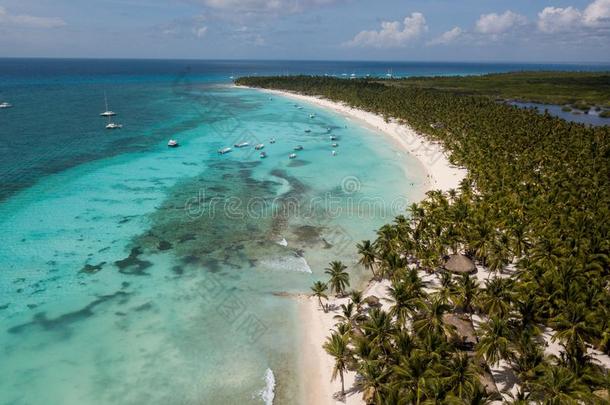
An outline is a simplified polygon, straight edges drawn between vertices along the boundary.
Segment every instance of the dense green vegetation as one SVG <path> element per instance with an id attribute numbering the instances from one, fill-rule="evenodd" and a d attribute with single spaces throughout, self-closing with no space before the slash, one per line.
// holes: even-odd
<path id="1" fill-rule="evenodd" d="M 585 105 L 589 104 L 605 106 L 610 106 L 610 72 L 516 72 L 512 73 L 491 74 L 478 76 L 420 77 L 383 81 L 391 85 L 415 88 L 445 90 L 468 95 L 481 95 L 505 99 L 516 99 L 520 100 L 554 104 L 570 104 Z"/>
<path id="2" fill-rule="evenodd" d="M 429 192 L 425 200 L 410 207 L 408 216 L 401 216 L 379 230 L 377 241 L 358 244 L 362 265 L 371 270 L 373 277 L 391 280 L 392 308 L 387 312 L 374 306 L 365 309 L 358 293 L 352 296 L 325 347 L 337 360 L 336 374 L 340 376 L 347 370 L 355 370 L 361 377 L 361 387 L 368 404 L 439 403 L 484 403 L 492 394 L 483 389 L 480 378 L 488 367 L 504 361 L 513 371 L 522 390 L 514 403 L 538 402 L 547 404 L 606 403 L 610 386 L 609 373 L 591 359 L 592 347 L 610 354 L 610 127 L 589 127 L 499 103 L 484 97 L 414 86 L 390 86 L 374 81 L 303 77 L 240 78 L 239 84 L 319 95 L 408 123 L 433 141 L 441 141 L 454 164 L 466 167 L 469 173 L 458 190 Z M 470 275 L 453 276 L 440 270 L 447 255 L 462 252 L 490 270 L 492 276 L 481 286 Z M 468 348 L 445 317 L 449 313 L 469 321 L 475 314 L 485 320 L 477 333 L 475 348 Z M 425 293 L 418 271 L 439 272 L 442 287 L 435 293 Z M 342 264 L 334 262 L 329 269 L 333 291 L 341 294 L 347 285 Z M 557 358 L 545 355 L 542 331 L 551 327 L 552 340 L 561 344 L 562 352 Z M 313 289 L 320 300 L 325 296 L 322 282 Z"/>

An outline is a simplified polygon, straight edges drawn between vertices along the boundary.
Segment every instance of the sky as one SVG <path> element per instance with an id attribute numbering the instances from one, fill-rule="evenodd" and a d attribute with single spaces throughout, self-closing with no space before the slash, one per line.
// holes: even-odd
<path id="1" fill-rule="evenodd" d="M 610 62 L 610 0 L 369 0 L 0 0 L 0 57 L 169 58 L 206 59 L 360 60 L 433 61 L 593 62 Z"/>

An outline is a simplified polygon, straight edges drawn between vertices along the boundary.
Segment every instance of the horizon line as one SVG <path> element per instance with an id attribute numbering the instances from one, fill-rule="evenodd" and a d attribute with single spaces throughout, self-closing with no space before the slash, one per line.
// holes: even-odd
<path id="1" fill-rule="evenodd" d="M 118 61 L 189 61 L 212 62 L 323 62 L 346 63 L 402 63 L 406 64 L 411 63 L 415 64 L 422 63 L 467 64 L 512 64 L 535 65 L 610 65 L 610 61 L 521 61 L 517 60 L 513 61 L 503 60 L 473 60 L 469 61 L 465 60 L 374 60 L 352 59 L 298 59 L 254 58 L 164 58 L 142 57 L 72 57 L 38 56 L 0 56 L 0 60 L 97 60 L 101 61 L 105 60 Z"/>

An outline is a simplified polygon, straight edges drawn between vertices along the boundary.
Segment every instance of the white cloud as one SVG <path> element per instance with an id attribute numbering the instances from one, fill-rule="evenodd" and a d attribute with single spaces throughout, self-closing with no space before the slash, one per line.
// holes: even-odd
<path id="1" fill-rule="evenodd" d="M 610 0 L 595 0 L 586 7 L 584 11 L 571 7 L 564 8 L 548 7 L 544 8 L 538 15 L 538 26 L 539 30 L 545 33 L 553 33 L 569 31 L 578 31 L 591 34 L 596 32 L 596 30 L 602 29 L 610 27 Z"/>
<path id="2" fill-rule="evenodd" d="M 428 45 L 444 45 L 449 44 L 457 40 L 461 36 L 462 36 L 465 31 L 461 28 L 457 26 L 450 30 L 445 32 L 438 37 L 428 42 Z"/>
<path id="3" fill-rule="evenodd" d="M 33 28 L 56 28 L 66 26 L 66 22 L 60 18 L 54 17 L 41 17 L 24 14 L 20 15 L 14 15 L 9 13 L 5 8 L 0 6 L 0 24 L 5 24 Z"/>
<path id="4" fill-rule="evenodd" d="M 545 7 L 538 15 L 538 27 L 542 32 L 549 33 L 572 30 L 580 24 L 582 17 L 582 13 L 577 9 L 573 7 L 562 8 L 550 7 Z"/>
<path id="5" fill-rule="evenodd" d="M 355 36 L 351 41 L 347 42 L 347 46 L 359 46 L 383 48 L 405 46 L 411 41 L 418 38 L 424 32 L 428 30 L 423 13 L 415 12 L 406 17 L 402 23 L 398 21 L 390 22 L 385 21 L 381 23 L 381 29 L 378 31 L 362 31 Z"/>
<path id="6" fill-rule="evenodd" d="M 201 38 L 205 36 L 207 34 L 208 28 L 207 26 L 203 26 L 201 27 L 192 29 L 196 37 Z"/>
<path id="7" fill-rule="evenodd" d="M 596 0 L 589 4 L 586 8 L 583 13 L 583 20 L 584 24 L 594 27 L 605 25 L 610 25 L 610 0 Z"/>
<path id="8" fill-rule="evenodd" d="M 497 35 L 505 33 L 517 26 L 525 25 L 528 19 L 524 16 L 508 10 L 501 14 L 492 13 L 481 15 L 475 26 L 475 30 L 480 33 L 485 34 Z"/>

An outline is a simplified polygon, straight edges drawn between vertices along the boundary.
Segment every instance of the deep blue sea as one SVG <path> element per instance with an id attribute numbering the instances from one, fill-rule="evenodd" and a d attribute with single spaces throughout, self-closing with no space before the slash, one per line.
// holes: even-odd
<path id="1" fill-rule="evenodd" d="M 353 287 L 361 286 L 366 277 L 356 263 L 355 242 L 375 236 L 375 229 L 403 211 L 408 203 L 421 198 L 428 187 L 422 165 L 375 131 L 338 114 L 259 91 L 232 87 L 230 78 L 244 75 L 311 74 L 393 76 L 476 74 L 522 70 L 608 70 L 608 66 L 432 63 L 90 60 L 0 59 L 0 102 L 10 102 L 14 108 L 0 110 L 0 404 L 184 404 L 269 403 L 269 396 L 260 394 L 275 380 L 275 403 L 300 403 L 299 366 L 300 327 L 292 294 L 307 292 L 313 281 L 323 279 L 327 262 L 338 259 L 349 265 Z M 105 130 L 105 97 L 123 129 Z M 242 142 L 251 145 L 221 156 L 216 150 Z M 253 144 L 265 144 L 266 159 L 261 159 Z M 166 146 L 171 137 L 182 145 L 172 150 Z"/>

